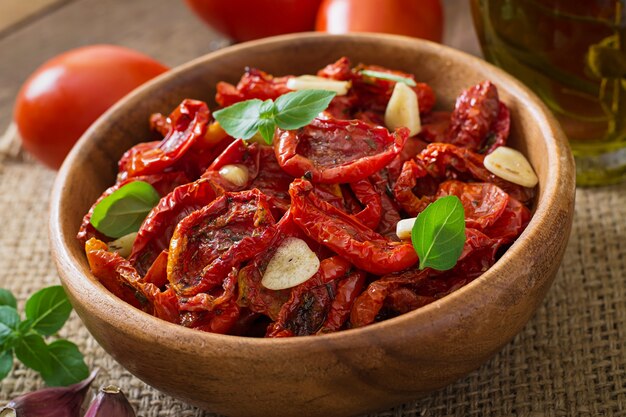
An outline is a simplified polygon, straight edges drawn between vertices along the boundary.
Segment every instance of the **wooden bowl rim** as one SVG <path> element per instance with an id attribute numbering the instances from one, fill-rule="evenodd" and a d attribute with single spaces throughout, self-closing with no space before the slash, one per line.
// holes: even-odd
<path id="1" fill-rule="evenodd" d="M 49 229 L 52 252 L 64 286 L 74 290 L 83 304 L 91 292 L 98 295 L 100 306 L 88 308 L 100 319 L 114 324 L 119 317 L 115 310 L 123 309 L 132 323 L 119 323 L 119 327 L 148 342 L 158 336 L 159 342 L 176 345 L 182 350 L 192 350 L 209 345 L 220 345 L 227 349 L 244 344 L 267 354 L 293 348 L 325 349 L 329 344 L 335 345 L 339 343 L 345 348 L 371 343 L 371 336 L 378 335 L 388 337 L 408 329 L 417 332 L 435 328 L 438 321 L 449 323 L 449 319 L 457 319 L 467 300 L 489 292 L 488 283 L 494 284 L 507 278 L 507 274 L 502 274 L 504 265 L 513 258 L 524 255 L 522 241 L 531 241 L 537 237 L 541 229 L 555 222 L 551 215 L 555 207 L 565 205 L 574 198 L 574 163 L 565 136 L 549 111 L 536 95 L 511 75 L 479 58 L 440 44 L 404 36 L 366 33 L 342 35 L 333 35 L 314 33 L 302 33 L 278 36 L 240 44 L 218 50 L 183 64 L 152 80 L 135 90 L 102 115 L 85 133 L 66 159 L 57 175 L 52 191 Z M 60 207 L 70 168 L 79 155 L 80 148 L 95 135 L 107 119 L 119 117 L 128 101 L 153 94 L 159 87 L 178 75 L 206 62 L 260 47 L 288 47 L 291 42 L 316 39 L 381 42 L 419 50 L 423 53 L 445 55 L 452 61 L 465 61 L 468 66 L 477 67 L 486 78 L 505 89 L 520 102 L 525 104 L 535 118 L 541 132 L 545 134 L 549 172 L 542 197 L 537 203 L 537 208 L 528 226 L 518 239 L 493 266 L 480 277 L 456 291 L 424 307 L 388 320 L 360 328 L 322 335 L 274 339 L 243 337 L 202 332 L 164 321 L 132 307 L 110 293 L 94 279 L 86 279 L 65 247 L 66 238 L 74 239 L 73 235 L 67 236 L 60 226 Z"/>

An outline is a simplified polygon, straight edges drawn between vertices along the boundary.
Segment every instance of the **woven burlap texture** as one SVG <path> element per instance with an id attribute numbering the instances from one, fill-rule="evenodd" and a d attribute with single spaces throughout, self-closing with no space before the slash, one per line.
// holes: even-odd
<path id="1" fill-rule="evenodd" d="M 626 185 L 592 189 L 578 189 L 575 220 L 570 241 L 562 267 L 545 301 L 523 331 L 497 355 L 474 373 L 427 397 L 376 415 L 381 416 L 477 416 L 625 416 L 626 410 L 626 314 Z M 48 196 L 56 174 L 24 158 L 5 160 L 0 168 L 0 286 L 13 290 L 22 305 L 27 296 L 41 287 L 58 283 L 57 274 L 49 253 L 47 237 Z M 153 389 L 128 373 L 100 348 L 73 313 L 61 334 L 79 345 L 89 366 L 102 368 L 94 387 L 112 382 L 121 386 L 141 417 L 195 417 L 212 415 L 182 403 Z M 16 363 L 11 374 L 0 383 L 0 405 L 20 394 L 44 386 L 37 374 Z"/>

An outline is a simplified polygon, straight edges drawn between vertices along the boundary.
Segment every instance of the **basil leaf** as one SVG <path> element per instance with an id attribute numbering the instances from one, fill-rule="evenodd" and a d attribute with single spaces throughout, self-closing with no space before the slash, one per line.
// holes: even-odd
<path id="1" fill-rule="evenodd" d="M 391 73 L 384 72 L 372 70 L 362 70 L 359 72 L 363 75 L 375 78 L 399 82 L 403 83 L 411 87 L 415 87 L 417 84 L 413 79 L 406 77 L 401 76 Z"/>
<path id="2" fill-rule="evenodd" d="M 0 346 L 4 346 L 5 344 L 13 333 L 13 330 L 7 325 L 3 323 L 0 323 Z"/>
<path id="3" fill-rule="evenodd" d="M 19 314 L 17 312 L 14 308 L 7 306 L 0 306 L 0 323 L 4 324 L 13 330 L 16 330 L 20 320 Z"/>
<path id="4" fill-rule="evenodd" d="M 12 350 L 7 350 L 7 351 L 0 353 L 0 380 L 4 379 L 8 375 L 11 370 L 13 366 L 13 354 Z"/>
<path id="5" fill-rule="evenodd" d="M 67 386 L 81 381 L 89 375 L 89 369 L 85 363 L 82 355 L 75 344 L 66 340 L 56 340 L 48 345 L 47 347 L 50 358 L 50 367 L 48 371 L 40 373 L 48 386 Z"/>
<path id="6" fill-rule="evenodd" d="M 275 117 L 276 123 L 280 128 L 287 130 L 297 129 L 308 124 L 324 110 L 328 107 L 332 99 L 336 96 L 336 92 L 325 90 L 300 90 L 285 94 L 277 98 L 275 102 L 277 113 Z"/>
<path id="7" fill-rule="evenodd" d="M 462 252 L 465 242 L 465 228 L 464 207 L 457 196 L 446 196 L 435 201 L 419 214 L 412 229 L 411 239 L 420 261 L 419 268 L 423 269 L 427 267 L 442 271 L 453 268 Z"/>
<path id="8" fill-rule="evenodd" d="M 23 336 L 17 343 L 14 350 L 17 358 L 26 366 L 42 374 L 51 372 L 51 368 L 50 364 L 51 360 L 50 354 L 42 336 L 31 332 L 30 334 Z"/>
<path id="9" fill-rule="evenodd" d="M 123 186 L 99 202 L 94 209 L 90 222 L 99 231 L 107 236 L 114 238 L 118 238 L 134 232 L 138 231 L 144 219 L 152 209 L 160 201 L 160 196 L 153 186 L 143 181 L 134 181 Z"/>
<path id="10" fill-rule="evenodd" d="M 0 288 L 0 306 L 9 306 L 15 308 L 17 308 L 17 302 L 13 294 L 9 291 L 5 289 Z"/>
<path id="11" fill-rule="evenodd" d="M 31 296 L 27 301 L 25 307 L 26 318 L 32 321 L 29 328 L 43 335 L 51 335 L 60 329 L 67 320 L 70 314 L 72 307 L 62 287 L 60 286 L 51 286 L 38 291 Z"/>
<path id="12" fill-rule="evenodd" d="M 221 127 L 231 136 L 235 138 L 250 139 L 257 132 L 261 111 L 261 107 L 265 103 L 258 99 L 254 99 L 240 102 L 220 110 L 213 112 L 213 117 L 219 122 Z"/>
<path id="13" fill-rule="evenodd" d="M 276 129 L 276 123 L 272 120 L 261 120 L 258 128 L 259 132 L 267 144 L 271 145 L 273 141 L 273 137 Z"/>

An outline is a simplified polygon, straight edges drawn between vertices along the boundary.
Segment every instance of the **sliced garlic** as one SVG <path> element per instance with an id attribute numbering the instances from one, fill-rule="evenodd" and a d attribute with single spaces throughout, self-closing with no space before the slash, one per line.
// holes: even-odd
<path id="1" fill-rule="evenodd" d="M 302 90 L 317 89 L 333 91 L 337 93 L 337 95 L 346 95 L 352 84 L 348 81 L 339 81 L 311 75 L 303 75 L 301 76 L 295 77 L 288 79 L 286 87 L 292 90 Z"/>
<path id="2" fill-rule="evenodd" d="M 403 219 L 398 222 L 396 226 L 396 234 L 398 238 L 402 240 L 411 238 L 412 231 L 416 218 L 409 218 L 407 219 Z"/>
<path id="3" fill-rule="evenodd" d="M 407 127 L 410 131 L 410 136 L 414 136 L 421 131 L 421 124 L 417 94 L 408 86 L 404 83 L 398 82 L 395 86 L 392 94 L 386 108 L 384 119 L 387 129 L 394 130 L 400 127 Z"/>
<path id="4" fill-rule="evenodd" d="M 131 253 L 134 242 L 138 234 L 135 232 L 133 232 L 108 243 L 108 251 L 118 253 L 121 257 L 127 258 Z"/>
<path id="5" fill-rule="evenodd" d="M 219 171 L 220 176 L 233 184 L 238 187 L 243 187 L 248 183 L 249 177 L 248 169 L 244 165 L 232 164 L 224 165 Z"/>
<path id="6" fill-rule="evenodd" d="M 264 287 L 273 290 L 279 290 L 294 287 L 310 279 L 318 270 L 320 266 L 320 262 L 316 255 L 301 238 L 288 237 L 282 242 L 269 262 L 261 282 Z"/>
<path id="7" fill-rule="evenodd" d="M 500 146 L 494 150 L 491 154 L 487 155 L 484 160 L 484 164 L 485 168 L 495 175 L 506 180 L 519 185 L 532 188 L 538 183 L 538 179 L 529 162 L 522 153 L 514 149 L 504 146 Z"/>

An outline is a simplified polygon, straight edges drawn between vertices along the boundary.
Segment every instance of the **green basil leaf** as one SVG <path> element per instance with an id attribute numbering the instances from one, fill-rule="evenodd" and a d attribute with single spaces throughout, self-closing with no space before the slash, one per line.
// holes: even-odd
<path id="1" fill-rule="evenodd" d="M 99 231 L 107 236 L 114 238 L 118 238 L 134 232 L 138 231 L 144 219 L 152 209 L 160 201 L 160 196 L 153 186 L 143 181 L 133 181 L 123 186 L 99 202 L 94 209 L 90 222 Z"/>
<path id="2" fill-rule="evenodd" d="M 48 386 L 67 386 L 84 380 L 89 374 L 89 369 L 85 363 L 82 355 L 75 344 L 66 340 L 56 340 L 47 346 L 50 357 L 50 367 L 49 371 L 41 373 L 44 380 Z"/>
<path id="3" fill-rule="evenodd" d="M 70 314 L 72 307 L 62 287 L 60 286 L 51 286 L 38 291 L 31 296 L 27 301 L 25 307 L 26 318 L 32 322 L 30 328 L 43 335 L 51 335 L 60 329 L 67 320 Z"/>
<path id="4" fill-rule="evenodd" d="M 213 112 L 213 117 L 219 122 L 221 127 L 231 136 L 235 138 L 250 139 L 257 132 L 262 106 L 264 102 L 258 99 L 254 99 L 240 102 L 220 110 Z"/>
<path id="5" fill-rule="evenodd" d="M 280 128 L 287 130 L 297 129 L 308 124 L 324 110 L 328 107 L 332 99 L 336 96 L 336 92 L 325 90 L 300 90 L 285 94 L 277 98 L 275 102 L 277 113 L 275 117 L 276 123 Z"/>
<path id="6" fill-rule="evenodd" d="M 17 308 L 17 303 L 16 299 L 13 294 L 9 291 L 5 289 L 0 288 L 0 306 L 9 306 L 15 308 Z"/>
<path id="7" fill-rule="evenodd" d="M 13 366 L 13 354 L 12 350 L 7 350 L 7 351 L 0 353 L 0 380 L 4 379 L 8 375 L 11 370 Z"/>
<path id="8" fill-rule="evenodd" d="M 12 334 L 13 334 L 13 330 L 7 325 L 3 323 L 0 323 L 0 346 L 4 346 L 9 339 Z"/>
<path id="9" fill-rule="evenodd" d="M 20 318 L 18 313 L 14 308 L 7 306 L 0 306 L 0 323 L 4 324 L 13 330 L 16 330 L 20 322 Z"/>
<path id="10" fill-rule="evenodd" d="M 26 366 L 42 374 L 51 372 L 51 359 L 50 354 L 42 336 L 34 333 L 31 333 L 19 339 L 14 349 L 16 357 Z"/>
<path id="11" fill-rule="evenodd" d="M 359 72 L 363 75 L 368 76 L 374 78 L 383 79 L 392 81 L 399 82 L 406 84 L 411 87 L 415 87 L 417 84 L 413 79 L 406 77 L 401 76 L 391 73 L 384 72 L 372 70 L 362 70 Z"/>
<path id="12" fill-rule="evenodd" d="M 272 120 L 261 120 L 258 128 L 259 132 L 267 144 L 270 145 L 272 144 L 274 135 L 276 128 L 276 123 Z"/>
<path id="13" fill-rule="evenodd" d="M 419 214 L 412 229 L 411 239 L 420 261 L 419 268 L 423 269 L 427 267 L 442 271 L 448 270 L 455 266 L 462 252 L 465 242 L 465 217 L 463 205 L 457 196 L 446 196 L 435 201 Z"/>

